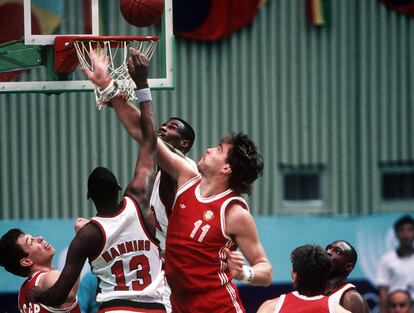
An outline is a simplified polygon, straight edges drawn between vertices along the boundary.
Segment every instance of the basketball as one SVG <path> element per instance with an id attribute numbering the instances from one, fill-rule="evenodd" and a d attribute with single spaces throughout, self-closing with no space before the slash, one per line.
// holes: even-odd
<path id="1" fill-rule="evenodd" d="M 132 25 L 139 27 L 145 27 L 150 26 L 155 24 L 159 21 L 162 14 L 164 10 L 164 0 L 120 0 L 120 10 L 122 14 L 126 21 Z"/>

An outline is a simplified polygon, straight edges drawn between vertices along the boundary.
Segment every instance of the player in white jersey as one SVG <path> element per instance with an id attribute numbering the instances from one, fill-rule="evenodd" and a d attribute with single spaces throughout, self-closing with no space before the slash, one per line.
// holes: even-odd
<path id="1" fill-rule="evenodd" d="M 73 284 L 80 273 L 86 259 L 90 260 L 92 271 L 99 279 L 97 300 L 100 304 L 100 312 L 122 311 L 127 312 L 150 312 L 154 313 L 165 312 L 165 308 L 162 302 L 164 279 L 159 248 L 155 241 L 155 220 L 149 204 L 150 196 L 155 176 L 155 152 L 157 139 L 151 101 L 148 97 L 146 80 L 141 84 L 137 84 L 138 92 L 144 95 L 140 100 L 142 141 L 139 155 L 137 159 L 134 176 L 126 188 L 123 199 L 118 204 L 118 196 L 121 188 L 112 172 L 103 167 L 97 167 L 90 175 L 88 181 L 88 198 L 92 199 L 97 210 L 97 216 L 79 230 L 76 236 L 70 244 L 65 265 L 61 275 L 55 285 L 46 291 L 32 290 L 31 297 L 37 301 L 49 305 L 56 305 L 62 302 Z M 128 66 L 148 73 L 148 60 L 137 51 L 131 49 L 131 57 Z M 92 61 L 101 60 L 93 66 L 95 71 L 101 65 L 106 67 L 108 61 L 106 57 L 92 53 Z M 107 84 L 111 83 L 110 79 Z"/>
<path id="2" fill-rule="evenodd" d="M 351 244 L 343 240 L 338 240 L 333 242 L 326 247 L 326 250 L 331 259 L 333 265 L 330 273 L 326 291 L 326 295 L 336 303 L 340 304 L 346 309 L 354 313 L 369 313 L 369 308 L 367 303 L 360 293 L 357 291 L 355 286 L 347 281 L 347 277 L 351 273 L 355 266 L 357 261 L 357 252 Z"/>

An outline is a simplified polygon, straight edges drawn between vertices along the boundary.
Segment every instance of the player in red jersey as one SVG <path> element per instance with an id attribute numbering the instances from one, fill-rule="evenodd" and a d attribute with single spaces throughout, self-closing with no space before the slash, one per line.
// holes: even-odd
<path id="1" fill-rule="evenodd" d="M 266 301 L 262 304 L 257 313 L 350 313 L 345 309 L 328 297 L 323 295 L 328 281 L 328 277 L 332 264 L 329 256 L 320 246 L 310 245 L 304 245 L 293 250 L 291 254 L 292 270 L 292 280 L 295 291 L 282 295 L 278 298 Z"/>
<path id="2" fill-rule="evenodd" d="M 244 193 L 250 193 L 252 183 L 261 175 L 263 168 L 262 158 L 254 143 L 245 134 L 233 134 L 222 139 L 217 147 L 209 148 L 197 164 L 199 172 L 192 167 L 185 159 L 170 150 L 162 140 L 158 140 L 157 159 L 158 165 L 170 175 L 177 183 L 177 195 L 167 231 L 165 268 L 167 279 L 171 287 L 171 300 L 173 312 L 245 312 L 236 287 L 232 282 L 232 278 L 254 285 L 269 285 L 272 280 L 272 270 L 263 248 L 259 240 L 256 226 L 247 204 L 240 195 Z M 134 107 L 125 102 L 112 104 L 120 117 L 119 111 L 128 110 L 130 119 L 134 114 Z M 139 73 L 133 70 L 129 73 L 135 82 L 143 80 Z M 235 252 L 240 247 L 241 253 Z M 249 265 L 245 264 L 245 257 Z"/>
<path id="3" fill-rule="evenodd" d="M 333 265 L 329 277 L 328 283 L 325 294 L 345 308 L 354 313 L 369 313 L 369 308 L 367 303 L 360 293 L 357 291 L 355 286 L 346 280 L 346 279 L 355 267 L 357 260 L 357 252 L 351 244 L 343 240 L 338 240 L 333 242 L 326 247 L 327 252 L 331 258 Z"/>
<path id="4" fill-rule="evenodd" d="M 30 302 L 26 303 L 26 296 L 29 289 L 36 286 L 42 289 L 47 289 L 55 283 L 61 273 L 52 267 L 52 261 L 55 251 L 51 245 L 40 236 L 34 237 L 18 229 L 11 229 L 0 238 L 0 265 L 4 266 L 7 271 L 15 275 L 27 278 L 21 287 L 18 298 L 18 307 L 21 313 L 35 312 L 39 313 L 54 312 L 64 312 L 79 313 L 80 309 L 76 297 L 79 281 L 74 285 L 63 304 L 52 308 L 36 302 Z"/>

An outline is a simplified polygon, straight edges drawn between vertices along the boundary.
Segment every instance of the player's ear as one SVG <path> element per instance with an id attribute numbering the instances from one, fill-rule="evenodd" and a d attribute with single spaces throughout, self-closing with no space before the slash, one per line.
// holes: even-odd
<path id="1" fill-rule="evenodd" d="M 180 146 L 181 144 L 181 146 L 184 150 L 188 150 L 190 145 L 190 141 L 186 139 L 181 139 Z"/>
<path id="2" fill-rule="evenodd" d="M 222 170 L 221 170 L 223 174 L 228 175 L 230 175 L 232 172 L 232 170 L 229 164 L 227 162 L 222 168 Z"/>
<path id="3" fill-rule="evenodd" d="M 33 260 L 31 258 L 27 257 L 20 259 L 20 265 L 24 267 L 29 267 L 33 264 Z"/>
<path id="4" fill-rule="evenodd" d="M 354 268 L 355 264 L 351 262 L 348 262 L 346 266 L 346 270 L 349 274 Z"/>
<path id="5" fill-rule="evenodd" d="M 291 273 L 292 282 L 295 282 L 297 277 L 297 273 L 293 271 L 293 270 L 292 268 Z"/>

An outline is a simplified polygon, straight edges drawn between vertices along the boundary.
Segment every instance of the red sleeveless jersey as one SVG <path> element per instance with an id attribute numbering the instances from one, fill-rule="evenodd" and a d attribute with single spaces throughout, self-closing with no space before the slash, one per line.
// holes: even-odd
<path id="1" fill-rule="evenodd" d="M 331 306 L 328 296 L 322 296 L 308 297 L 301 295 L 295 291 L 290 293 L 280 296 L 278 302 L 274 311 L 274 313 L 331 313 L 335 311 Z"/>
<path id="2" fill-rule="evenodd" d="M 235 201 L 240 203 L 248 210 L 248 206 L 243 198 L 230 189 L 220 194 L 207 198 L 202 197 L 199 190 L 201 176 L 197 176 L 187 182 L 178 190 L 167 230 L 165 268 L 167 279 L 173 293 L 178 294 L 194 294 L 214 289 L 228 284 L 232 278 L 226 264 L 224 249 L 237 250 L 237 245 L 225 232 L 225 211 L 229 204 Z"/>
<path id="3" fill-rule="evenodd" d="M 24 282 L 20 289 L 18 297 L 18 303 L 19 311 L 23 313 L 47 313 L 54 312 L 81 313 L 79 305 L 77 301 L 74 304 L 67 308 L 54 308 L 38 303 L 30 303 L 26 304 L 25 302 L 26 296 L 29 290 L 33 287 L 38 286 L 39 282 L 42 277 L 47 272 L 36 272 Z"/>

